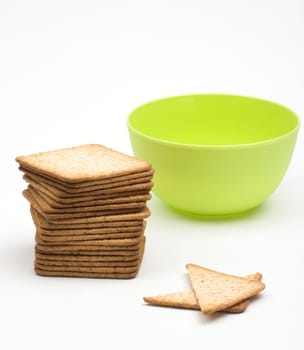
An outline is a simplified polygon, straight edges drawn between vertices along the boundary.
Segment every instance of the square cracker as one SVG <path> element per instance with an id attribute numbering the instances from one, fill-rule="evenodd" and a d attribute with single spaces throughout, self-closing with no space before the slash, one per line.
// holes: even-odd
<path id="1" fill-rule="evenodd" d="M 53 266 L 68 267 L 75 267 L 73 268 L 82 267 L 136 267 L 138 264 L 139 258 L 127 261 L 77 261 L 73 260 L 69 261 L 65 260 L 58 260 L 42 259 L 37 256 L 36 255 L 35 260 L 36 262 L 47 267 Z"/>
<path id="2" fill-rule="evenodd" d="M 148 303 L 153 305 L 170 307 L 190 309 L 201 310 L 193 290 L 188 290 L 190 291 L 176 292 L 147 297 L 143 297 L 144 301 Z M 240 313 L 245 311 L 251 300 L 251 298 L 248 298 L 228 308 L 219 311 L 233 313 Z M 262 275 L 259 273 L 249 275 L 242 278 L 259 281 L 262 279 Z"/>
<path id="3" fill-rule="evenodd" d="M 107 252 L 107 254 L 99 252 L 94 251 L 82 252 L 74 252 L 76 251 L 68 252 L 49 252 L 39 251 L 39 247 L 36 246 L 35 251 L 35 257 L 41 260 L 43 259 L 62 262 L 66 261 L 85 262 L 114 262 L 135 261 L 142 260 L 145 248 L 145 237 L 144 235 L 141 244 L 138 250 L 134 251 L 127 251 L 127 255 L 124 251 L 118 251 Z"/>
<path id="4" fill-rule="evenodd" d="M 140 242 L 135 244 L 129 245 L 124 245 L 114 244 L 102 246 L 82 245 L 64 245 L 66 244 L 54 245 L 44 244 L 39 242 L 39 238 L 35 247 L 35 251 L 42 254 L 53 255 L 80 255 L 101 257 L 104 256 L 135 256 L 143 254 L 145 245 L 145 236 L 142 236 Z"/>
<path id="5" fill-rule="evenodd" d="M 71 247 L 75 246 L 79 247 L 80 246 L 86 247 L 90 246 L 95 247 L 93 246 L 104 247 L 132 247 L 139 245 L 142 241 L 142 234 L 134 238 L 130 238 L 106 239 L 99 238 L 95 239 L 90 239 L 86 238 L 85 240 L 69 241 L 45 241 L 43 236 L 37 228 L 36 233 L 36 242 L 43 245 L 56 246 L 56 247 L 63 246 Z"/>
<path id="6" fill-rule="evenodd" d="M 74 266 L 68 265 L 64 266 L 60 266 L 41 264 L 38 259 L 35 262 L 35 267 L 39 268 L 41 270 L 53 271 L 64 272 L 81 272 L 86 273 L 84 272 L 95 273 L 128 273 L 135 272 L 138 270 L 139 266 L 139 260 L 136 265 L 132 266 L 101 266 L 103 267 L 97 266 Z"/>
<path id="7" fill-rule="evenodd" d="M 35 225 L 48 231 L 48 232 L 53 231 L 66 231 L 71 232 L 71 230 L 88 230 L 92 229 L 101 230 L 111 229 L 116 230 L 122 230 L 126 228 L 130 229 L 134 228 L 136 230 L 144 224 L 145 220 L 140 218 L 138 219 L 130 219 L 132 220 L 125 219 L 125 220 L 93 222 L 79 223 L 63 222 L 57 223 L 53 223 L 49 221 L 42 215 L 31 205 L 30 210 Z"/>
<path id="8" fill-rule="evenodd" d="M 121 248 L 96 249 L 95 247 L 91 247 L 87 250 L 86 247 L 79 246 L 81 247 L 73 247 L 73 249 L 68 249 L 68 247 L 56 246 L 43 245 L 39 243 L 37 243 L 35 248 L 37 252 L 47 254 L 51 254 L 74 255 L 97 256 L 136 256 L 140 251 L 140 246 L 133 249 Z"/>
<path id="9" fill-rule="evenodd" d="M 68 194 L 75 195 L 82 195 L 82 193 L 92 193 L 97 191 L 97 190 L 103 193 L 102 190 L 106 191 L 112 190 L 112 192 L 118 192 L 118 189 L 122 187 L 125 188 L 126 186 L 137 185 L 148 183 L 152 181 L 152 176 L 140 177 L 141 178 L 132 179 L 124 181 L 110 183 L 104 184 L 91 185 L 87 182 L 87 186 L 83 186 L 78 188 L 72 188 L 61 184 L 61 183 L 47 179 L 43 179 L 43 178 L 36 175 L 30 174 L 25 174 L 23 177 L 25 181 L 29 182 L 33 181 L 44 184 L 46 186 L 50 186 L 53 188 Z"/>
<path id="10" fill-rule="evenodd" d="M 119 238 L 119 235 L 131 235 L 135 236 L 139 235 L 144 231 L 146 226 L 144 220 L 142 225 L 134 226 L 126 227 L 128 226 L 116 227 L 95 228 L 73 229 L 57 229 L 59 230 L 46 229 L 40 226 L 41 225 L 36 225 L 37 229 L 39 229 L 40 233 L 44 236 L 54 240 L 63 238 L 70 239 L 74 239 L 76 240 L 82 237 L 91 237 L 96 236 L 101 237 L 105 237 L 108 235 L 117 235 Z"/>
<path id="11" fill-rule="evenodd" d="M 143 237 L 142 243 L 138 255 L 136 266 L 137 267 L 127 270 L 129 268 L 121 268 L 120 266 L 116 265 L 113 273 L 113 266 L 110 271 L 108 266 L 98 270 L 98 267 L 91 266 L 89 269 L 78 266 L 78 267 L 70 269 L 68 266 L 61 270 L 60 271 L 60 266 L 55 267 L 51 265 L 35 263 L 35 272 L 39 275 L 43 276 L 66 277 L 96 278 L 104 278 L 127 279 L 136 277 L 140 268 L 143 256 L 145 244 L 145 237 Z M 71 261 L 87 261 L 91 262 L 99 260 L 108 262 L 115 261 L 121 261 L 134 260 L 133 256 L 102 256 L 58 255 L 52 255 L 53 254 L 46 255 L 36 251 L 36 259 L 43 259 L 46 257 L 55 261 L 58 261 L 58 256 L 59 256 L 59 261 L 63 261 L 63 259 Z"/>
<path id="12" fill-rule="evenodd" d="M 63 263 L 67 262 L 84 263 L 105 263 L 109 262 L 113 263 L 137 261 L 141 256 L 142 251 L 141 250 L 132 255 L 105 255 L 107 256 L 101 255 L 81 255 L 60 253 L 56 254 L 51 253 L 39 252 L 36 249 L 35 256 L 41 260 L 47 260 L 56 263 Z"/>
<path id="13" fill-rule="evenodd" d="M 90 272 L 72 271 L 74 272 L 66 271 L 61 271 L 45 270 L 41 269 L 37 266 L 35 266 L 35 271 L 37 275 L 48 277 L 68 277 L 89 278 L 93 278 L 114 279 L 130 279 L 134 278 L 138 275 L 139 269 L 133 272 L 125 273 L 102 273 Z"/>
<path id="14" fill-rule="evenodd" d="M 137 180 L 137 181 L 141 178 L 147 177 L 152 178 L 155 170 L 151 168 L 142 172 L 128 174 L 126 175 L 111 177 L 99 180 L 93 180 L 78 182 L 68 183 L 60 180 L 60 179 L 49 176 L 20 167 L 19 166 L 19 170 L 32 178 L 37 178 L 37 182 L 43 181 L 41 182 L 48 180 L 52 182 L 55 182 L 71 189 L 80 189 L 84 187 L 88 187 L 99 185 L 110 185 L 112 186 L 123 181 L 132 181 Z"/>
<path id="15" fill-rule="evenodd" d="M 57 252 L 73 252 L 92 251 L 96 253 L 103 254 L 107 254 L 114 251 L 117 252 L 129 252 L 132 254 L 140 250 L 141 242 L 131 245 L 126 245 L 126 243 L 120 245 L 120 243 L 111 243 L 109 242 L 115 240 L 107 240 L 110 244 L 105 243 L 95 244 L 87 244 L 87 245 L 79 243 L 80 244 L 51 244 L 43 242 L 36 236 L 36 246 L 39 251 L 50 252 L 48 253 Z M 122 239 L 117 241 L 123 241 Z M 127 241 L 129 240 L 125 239 Z"/>
<path id="16" fill-rule="evenodd" d="M 135 212 L 139 211 L 145 207 L 146 203 L 145 201 L 132 203 L 104 204 L 106 205 L 94 205 L 83 207 L 61 208 L 52 208 L 49 204 L 38 191 L 35 190 L 31 187 L 30 187 L 22 192 L 24 197 L 33 205 L 38 205 L 41 210 L 45 215 L 46 217 L 55 218 L 61 218 L 89 216 L 94 216 L 102 214 L 115 213 Z"/>
<path id="17" fill-rule="evenodd" d="M 216 271 L 200 266 L 192 264 L 187 264 L 188 274 L 198 303 L 202 312 L 210 314 L 227 308 L 253 296 L 264 289 L 265 285 L 260 281 L 254 281 Z"/>
<path id="18" fill-rule="evenodd" d="M 101 215 L 96 215 L 87 217 L 61 218 L 54 218 L 46 217 L 45 213 L 40 213 L 51 223 L 60 225 L 63 224 L 73 225 L 74 224 L 82 224 L 87 226 L 85 227 L 89 227 L 88 224 L 93 224 L 109 222 L 117 222 L 124 221 L 141 220 L 145 219 L 150 216 L 150 210 L 146 207 L 138 212 L 130 211 L 126 211 L 122 213 L 117 213 L 115 214 L 110 212 L 106 214 L 104 213 Z"/>
<path id="19" fill-rule="evenodd" d="M 26 189 L 23 193 L 24 197 L 28 200 L 32 207 L 47 221 L 54 224 L 85 224 L 101 222 L 118 221 L 124 221 L 140 219 L 144 219 L 150 216 L 150 211 L 146 206 L 142 208 L 138 208 L 138 210 L 132 209 L 102 211 L 82 213 L 61 214 L 49 214 L 45 212 L 39 203 L 36 197 L 35 197 Z"/>
<path id="20" fill-rule="evenodd" d="M 91 192 L 87 195 L 67 197 L 65 196 L 62 197 L 55 194 L 46 186 L 33 180 L 27 183 L 29 183 L 31 187 L 48 196 L 51 200 L 64 206 L 66 205 L 71 206 L 75 206 L 84 205 L 84 202 L 88 202 L 92 204 L 97 203 L 101 204 L 105 201 L 124 202 L 128 202 L 130 197 L 145 196 L 143 197 L 150 196 L 150 189 L 144 189 L 133 191 L 129 191 L 113 193 L 101 194 L 96 194 L 96 192 L 92 193 Z"/>
<path id="21" fill-rule="evenodd" d="M 136 232 L 125 232 L 111 233 L 107 233 L 92 235 L 87 234 L 83 235 L 61 235 L 57 236 L 51 235 L 47 235 L 40 229 L 39 229 L 41 240 L 47 243 L 54 243 L 58 244 L 65 243 L 86 242 L 98 240 L 120 239 L 129 238 L 136 238 L 142 236 L 144 232 L 143 230 Z"/>
<path id="22" fill-rule="evenodd" d="M 79 210 L 82 208 L 86 208 L 96 206 L 101 206 L 116 205 L 120 204 L 124 205 L 129 204 L 147 202 L 152 198 L 151 194 L 149 193 L 142 195 L 138 195 L 126 197 L 125 196 L 121 197 L 105 199 L 94 199 L 86 201 L 82 201 L 71 203 L 66 203 L 58 202 L 43 192 L 38 189 L 36 189 L 31 185 L 29 185 L 28 188 L 33 189 L 43 198 L 50 208 L 55 209 L 61 209 L 70 210 L 72 209 Z"/>
<path id="23" fill-rule="evenodd" d="M 29 182 L 33 181 L 54 187 L 67 193 L 75 194 L 85 192 L 90 192 L 98 190 L 107 189 L 112 189 L 125 186 L 145 183 L 151 181 L 153 177 L 153 171 L 149 171 L 136 177 L 130 178 L 130 176 L 124 176 L 126 179 L 119 178 L 121 179 L 119 181 L 115 181 L 111 177 L 107 182 L 95 181 L 90 181 L 82 182 L 80 186 L 72 186 L 54 179 L 47 177 L 28 171 L 24 171 L 24 179 Z"/>
<path id="24" fill-rule="evenodd" d="M 69 198 L 74 200 L 80 200 L 84 197 L 92 197 L 96 199 L 110 198 L 114 198 L 118 196 L 123 196 L 127 193 L 141 192 L 142 193 L 148 193 L 152 190 L 153 185 L 152 181 L 147 181 L 140 183 L 138 183 L 111 188 L 92 189 L 84 191 L 78 192 L 67 192 L 61 189 L 57 186 L 51 185 L 44 182 L 38 182 L 30 177 L 24 174 L 23 179 L 34 187 L 35 184 L 38 184 L 52 194 L 56 198 Z"/>
<path id="25" fill-rule="evenodd" d="M 78 182 L 102 179 L 134 173 L 142 172 L 151 168 L 149 163 L 113 150 L 97 144 L 90 144 L 67 148 L 17 157 L 16 160 L 20 165 L 23 168 L 53 177 L 65 182 Z"/>

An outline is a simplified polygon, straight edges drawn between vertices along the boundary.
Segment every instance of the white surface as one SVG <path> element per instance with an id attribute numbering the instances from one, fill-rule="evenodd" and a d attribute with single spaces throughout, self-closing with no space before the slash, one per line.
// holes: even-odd
<path id="1" fill-rule="evenodd" d="M 114 348 L 151 349 L 156 347 L 211 349 L 303 349 L 304 273 L 304 241 L 303 237 L 304 215 L 303 129 L 301 131 L 289 171 L 277 191 L 258 211 L 242 219 L 216 222 L 194 220 L 175 214 L 154 197 L 150 204 L 152 215 L 148 221 L 146 251 L 139 276 L 132 281 L 111 280 L 44 278 L 33 274 L 34 230 L 27 203 L 20 193 L 25 186 L 14 159 L 18 155 L 86 143 L 99 143 L 131 154 L 125 120 L 130 111 L 140 104 L 156 98 L 186 93 L 215 92 L 244 94 L 273 100 L 291 107 L 301 118 L 304 114 L 304 40 L 304 6 L 302 0 L 274 1 L 206 1 L 202 0 L 106 1 L 17 1 L 1 0 L 0 5 L 0 63 L 1 177 L 0 271 L 1 349 L 85 349 Z M 241 275 L 261 271 L 267 288 L 245 313 L 238 315 L 221 315 L 209 318 L 195 311 L 147 307 L 142 300 L 143 296 L 189 288 L 185 267 L 188 261 L 220 270 Z"/>

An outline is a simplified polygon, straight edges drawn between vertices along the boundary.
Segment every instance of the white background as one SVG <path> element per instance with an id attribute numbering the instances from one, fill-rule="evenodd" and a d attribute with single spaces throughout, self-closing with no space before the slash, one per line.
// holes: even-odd
<path id="1" fill-rule="evenodd" d="M 14 160 L 19 155 L 87 143 L 99 143 L 132 155 L 125 119 L 132 109 L 152 99 L 180 94 L 220 92 L 262 97 L 287 105 L 302 118 L 304 114 L 304 5 L 303 0 L 231 0 L 197 1 L 165 0 L 53 1 L 0 0 L 0 78 L 1 158 L 0 297 L 0 349 L 100 349 L 117 348 L 148 349 L 158 347 L 208 349 L 303 349 L 304 283 L 304 196 L 303 133 L 301 129 L 291 165 L 280 187 L 259 210 L 241 219 L 215 222 L 189 219 L 176 214 L 154 197 L 150 202 L 151 216 L 148 221 L 146 250 L 141 270 L 136 280 L 116 280 L 45 278 L 36 276 L 33 271 L 34 228 L 30 216 L 28 204 L 21 194 L 25 184 Z M 266 289 L 244 314 L 208 317 L 197 311 L 157 308 L 144 305 L 142 296 L 187 289 L 189 285 L 184 265 L 191 262 L 230 273 L 243 275 L 259 271 L 263 273 Z"/>

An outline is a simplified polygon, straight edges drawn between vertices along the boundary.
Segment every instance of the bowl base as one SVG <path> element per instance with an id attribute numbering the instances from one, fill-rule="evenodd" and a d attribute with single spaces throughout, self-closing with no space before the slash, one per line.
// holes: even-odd
<path id="1" fill-rule="evenodd" d="M 193 219 L 211 221 L 231 220 L 241 218 L 245 216 L 249 216 L 255 214 L 261 209 L 262 205 L 260 203 L 259 205 L 252 208 L 247 209 L 243 211 L 230 213 L 220 214 L 203 214 L 186 211 L 170 206 L 168 207 L 171 209 L 175 212 L 181 215 L 186 216 Z"/>

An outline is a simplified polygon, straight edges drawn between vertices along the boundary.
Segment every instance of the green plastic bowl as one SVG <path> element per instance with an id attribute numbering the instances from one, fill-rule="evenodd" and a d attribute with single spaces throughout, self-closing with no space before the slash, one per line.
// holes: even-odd
<path id="1" fill-rule="evenodd" d="M 260 99 L 242 96 L 215 94 L 199 94 L 173 97 L 157 100 L 143 105 L 133 111 L 128 118 L 127 123 L 134 155 L 151 163 L 155 170 L 153 192 L 169 206 L 184 212 L 206 216 L 218 216 L 236 214 L 249 210 L 259 205 L 277 188 L 289 165 L 296 141 L 299 125 L 299 119 L 291 110 L 279 104 Z"/>

